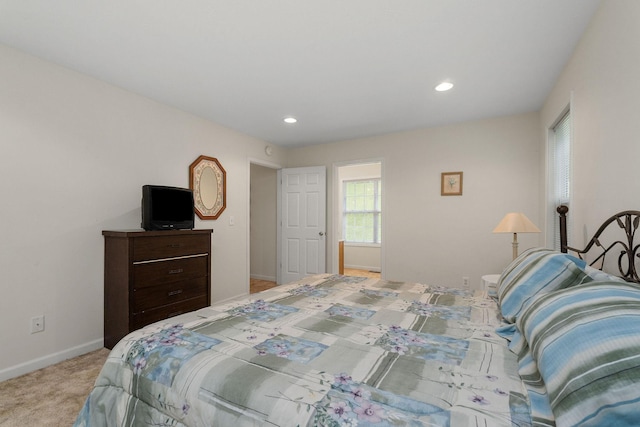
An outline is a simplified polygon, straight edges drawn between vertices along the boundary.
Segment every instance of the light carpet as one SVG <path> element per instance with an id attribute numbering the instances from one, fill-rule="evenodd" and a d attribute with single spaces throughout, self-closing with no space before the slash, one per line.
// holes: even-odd
<path id="1" fill-rule="evenodd" d="M 73 358 L 59 363 L 0 383 L 0 426 L 4 427 L 23 426 L 41 426 L 45 427 L 72 426 L 88 395 L 109 353 L 108 349 L 101 349 L 75 358 Z"/>

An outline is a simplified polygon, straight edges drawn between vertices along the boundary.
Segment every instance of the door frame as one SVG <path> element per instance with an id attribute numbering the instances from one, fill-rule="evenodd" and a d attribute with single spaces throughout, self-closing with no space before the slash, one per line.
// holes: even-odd
<path id="1" fill-rule="evenodd" d="M 381 170 L 382 204 L 383 217 L 381 231 L 381 260 L 380 258 L 381 279 L 385 279 L 386 265 L 385 246 L 386 226 L 387 222 L 385 218 L 387 196 L 385 180 L 385 165 L 384 158 L 378 158 L 362 159 L 339 162 L 332 163 L 332 191 L 331 224 L 327 227 L 331 229 L 330 240 L 326 241 L 330 248 L 331 266 L 330 271 L 338 275 L 339 267 L 339 254 L 337 249 L 338 243 L 341 238 L 340 217 L 340 194 L 339 169 L 342 167 L 375 163 L 380 163 Z"/>
<path id="2" fill-rule="evenodd" d="M 246 217 L 250 220 L 246 232 L 246 237 L 247 241 L 246 248 L 246 275 L 247 279 L 246 286 L 246 294 L 250 294 L 251 266 L 251 261 L 250 257 L 251 251 L 250 215 L 251 203 L 251 165 L 253 164 L 276 170 L 282 169 L 281 165 L 271 162 L 256 158 L 248 158 L 247 163 L 247 210 Z M 278 271 L 278 267 L 276 264 L 276 271 Z M 276 188 L 278 185 L 276 182 Z"/>

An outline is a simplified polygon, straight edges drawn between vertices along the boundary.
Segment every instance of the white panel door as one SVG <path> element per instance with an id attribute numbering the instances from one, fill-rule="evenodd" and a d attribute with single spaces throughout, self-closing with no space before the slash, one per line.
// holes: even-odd
<path id="1" fill-rule="evenodd" d="M 278 283 L 287 283 L 312 274 L 322 273 L 326 271 L 325 261 L 326 255 L 326 167 L 315 167 L 293 168 L 279 170 L 279 224 L 280 228 L 279 239 L 279 273 Z"/>

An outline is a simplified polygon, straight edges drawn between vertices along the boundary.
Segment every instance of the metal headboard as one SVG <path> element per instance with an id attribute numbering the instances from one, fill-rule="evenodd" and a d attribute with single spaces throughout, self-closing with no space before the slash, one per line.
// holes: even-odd
<path id="1" fill-rule="evenodd" d="M 634 242 L 635 234 L 640 225 L 640 211 L 632 210 L 624 211 L 616 214 L 607 219 L 600 227 L 582 251 L 567 245 L 567 238 L 566 215 L 568 211 L 568 206 L 561 205 L 556 209 L 560 216 L 560 225 L 561 251 L 565 253 L 569 251 L 575 252 L 582 260 L 594 246 L 599 247 L 600 254 L 589 264 L 601 270 L 604 265 L 607 254 L 614 249 L 619 249 L 617 264 L 620 276 L 626 280 L 632 282 L 640 283 L 640 279 L 636 262 L 640 263 L 640 253 L 638 253 L 640 245 Z M 624 239 L 616 240 L 607 246 L 601 243 L 601 237 L 603 233 L 611 224 L 615 224 L 624 231 Z"/>

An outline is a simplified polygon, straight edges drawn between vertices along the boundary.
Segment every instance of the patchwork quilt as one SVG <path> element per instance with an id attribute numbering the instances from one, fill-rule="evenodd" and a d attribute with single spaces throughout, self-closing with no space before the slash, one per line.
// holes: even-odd
<path id="1" fill-rule="evenodd" d="M 502 321 L 495 301 L 483 291 L 468 291 L 430 285 L 324 274 L 306 278 L 300 281 L 155 324 L 126 336 L 112 351 L 75 425 L 82 426 L 399 426 L 531 426 L 529 397 L 518 374 L 517 356 L 507 348 L 508 342 L 494 332 Z"/>

